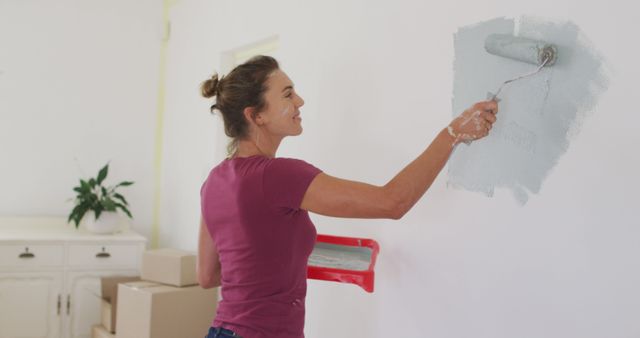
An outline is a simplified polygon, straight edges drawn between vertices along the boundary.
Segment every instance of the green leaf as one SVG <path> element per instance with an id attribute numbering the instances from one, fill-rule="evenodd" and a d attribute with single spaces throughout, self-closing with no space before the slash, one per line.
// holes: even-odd
<path id="1" fill-rule="evenodd" d="M 89 184 L 91 188 L 94 188 L 96 185 L 96 180 L 93 178 L 92 177 L 89 181 Z"/>
<path id="2" fill-rule="evenodd" d="M 88 207 L 86 203 L 81 203 L 75 207 L 69 216 L 68 222 L 72 220 L 74 221 L 76 228 L 78 228 L 81 220 L 85 214 L 88 209 Z"/>
<path id="3" fill-rule="evenodd" d="M 115 209 L 117 204 L 113 200 L 109 198 L 105 198 L 102 202 L 102 206 L 103 206 L 105 210 L 110 211 L 114 211 L 117 209 Z"/>
<path id="4" fill-rule="evenodd" d="M 97 183 L 99 184 L 103 183 L 102 182 L 106 177 L 108 173 L 108 168 L 109 164 L 107 163 L 99 172 L 97 178 Z"/>
<path id="5" fill-rule="evenodd" d="M 74 221 L 76 229 L 77 228 L 79 227 L 79 222 L 77 218 L 78 217 L 74 215 L 73 219 L 72 220 Z"/>
<path id="6" fill-rule="evenodd" d="M 129 217 L 130 218 L 132 218 L 132 216 L 129 210 L 123 205 L 119 203 L 116 203 L 116 206 L 125 212 Z"/>
<path id="7" fill-rule="evenodd" d="M 70 222 L 81 210 L 83 206 L 83 205 L 79 204 L 81 205 L 76 205 L 72 210 L 70 214 L 67 222 Z"/>
<path id="8" fill-rule="evenodd" d="M 98 202 L 94 203 L 93 207 L 91 209 L 95 211 L 101 211 L 105 210 L 105 208 L 99 200 Z"/>
<path id="9" fill-rule="evenodd" d="M 88 210 L 90 210 L 91 205 L 90 202 L 86 201 L 84 202 L 82 202 L 79 206 L 78 212 L 80 215 L 84 215 Z"/>
<path id="10" fill-rule="evenodd" d="M 104 197 L 108 196 L 108 195 L 107 191 L 105 187 L 101 187 L 101 189 L 103 196 Z"/>
<path id="11" fill-rule="evenodd" d="M 95 210 L 94 211 L 95 215 L 95 219 L 97 220 L 101 214 L 102 212 L 102 210 L 101 209 L 97 209 Z"/>
<path id="12" fill-rule="evenodd" d="M 81 179 L 80 181 L 81 185 L 81 188 L 85 191 L 87 192 L 90 191 L 91 188 L 87 182 Z"/>
<path id="13" fill-rule="evenodd" d="M 114 198 L 119 199 L 124 205 L 128 205 L 128 203 L 125 198 L 121 194 L 117 193 L 115 193 L 114 196 Z"/>
<path id="14" fill-rule="evenodd" d="M 124 181 L 122 182 L 117 185 L 116 186 L 116 187 L 121 186 L 129 186 L 135 183 L 131 181 Z"/>
<path id="15" fill-rule="evenodd" d="M 76 209 L 79 207 L 77 205 L 69 215 L 67 221 L 67 223 L 70 223 L 74 218 L 76 213 Z"/>

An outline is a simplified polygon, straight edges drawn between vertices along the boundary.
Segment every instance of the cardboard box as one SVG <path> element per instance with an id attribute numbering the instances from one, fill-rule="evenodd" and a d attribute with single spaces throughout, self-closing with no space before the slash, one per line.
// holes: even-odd
<path id="1" fill-rule="evenodd" d="M 109 277 L 102 277 L 101 280 L 102 310 L 101 315 L 102 321 L 102 326 L 110 332 L 114 333 L 116 329 L 117 298 L 118 284 L 121 283 L 135 281 L 139 281 L 140 277 L 116 276 L 111 276 Z"/>
<path id="2" fill-rule="evenodd" d="M 180 287 L 184 286 L 197 285 L 196 266 L 196 255 L 190 252 L 176 249 L 171 249 L 167 248 L 165 249 L 150 250 L 143 253 L 142 264 L 141 279 Z"/>
<path id="3" fill-rule="evenodd" d="M 104 328 L 108 331 L 111 332 L 115 332 L 114 327 L 113 329 L 112 312 L 111 314 L 112 308 L 111 303 L 103 299 L 101 299 L 101 323 Z"/>
<path id="4" fill-rule="evenodd" d="M 108 330 L 100 325 L 94 325 L 92 328 L 92 338 L 115 338 L 116 336 L 108 331 Z"/>
<path id="5" fill-rule="evenodd" d="M 119 284 L 117 320 L 118 326 L 116 333 L 116 338 L 181 338 L 204 337 L 207 333 L 214 317 L 217 305 L 217 288 L 203 290 L 200 286 L 182 287 L 176 287 L 148 281 L 142 281 Z"/>
<path id="6" fill-rule="evenodd" d="M 115 333 L 115 314 L 111 311 L 115 311 L 111 303 L 103 299 L 101 301 L 101 323 L 104 328 L 111 333 Z"/>

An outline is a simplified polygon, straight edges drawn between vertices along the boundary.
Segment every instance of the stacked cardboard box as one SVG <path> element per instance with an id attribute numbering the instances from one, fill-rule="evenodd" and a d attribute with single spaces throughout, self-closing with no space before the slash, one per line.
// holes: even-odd
<path id="1" fill-rule="evenodd" d="M 217 302 L 217 289 L 210 289 L 206 290 L 197 285 L 196 274 L 196 256 L 188 252 L 172 249 L 162 249 L 144 252 L 142 262 L 141 281 L 122 283 L 118 285 L 118 301 L 116 338 L 180 338 L 203 337 L 208 331 L 215 313 Z"/>
<path id="2" fill-rule="evenodd" d="M 197 285 L 196 266 L 196 255 L 192 253 L 180 250 L 168 249 L 149 250 L 143 254 L 142 262 L 141 279 L 148 281 L 152 281 L 164 284 L 180 287 Z"/>
<path id="3" fill-rule="evenodd" d="M 92 338 L 115 338 L 116 336 L 107 330 L 104 326 L 100 325 L 94 325 L 92 328 Z"/>
<path id="4" fill-rule="evenodd" d="M 96 338 L 115 337 L 116 323 L 117 302 L 118 298 L 117 293 L 119 283 L 137 281 L 141 279 L 138 277 L 116 276 L 101 277 L 101 293 L 102 297 L 101 302 L 101 325 L 96 325 L 92 327 L 92 337 Z"/>

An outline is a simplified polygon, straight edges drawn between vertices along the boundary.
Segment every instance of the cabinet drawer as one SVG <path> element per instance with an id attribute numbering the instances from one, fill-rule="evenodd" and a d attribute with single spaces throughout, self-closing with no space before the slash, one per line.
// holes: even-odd
<path id="1" fill-rule="evenodd" d="M 64 247 L 61 245 L 31 245 L 25 244 L 19 245 L 13 244 L 9 245 L 3 244 L 0 247 L 0 267 L 37 267 L 60 266 L 64 265 Z"/>
<path id="2" fill-rule="evenodd" d="M 139 267 L 140 247 L 136 245 L 115 244 L 111 245 L 70 245 L 68 260 L 70 266 L 99 267 L 116 267 L 137 269 Z"/>

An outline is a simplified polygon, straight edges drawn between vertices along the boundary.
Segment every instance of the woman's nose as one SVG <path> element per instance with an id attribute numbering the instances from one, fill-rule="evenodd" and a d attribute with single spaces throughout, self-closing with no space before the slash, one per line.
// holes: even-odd
<path id="1" fill-rule="evenodd" d="M 296 106 L 299 107 L 303 106 L 305 102 L 304 101 L 301 96 L 297 95 L 296 94 L 297 98 Z"/>

